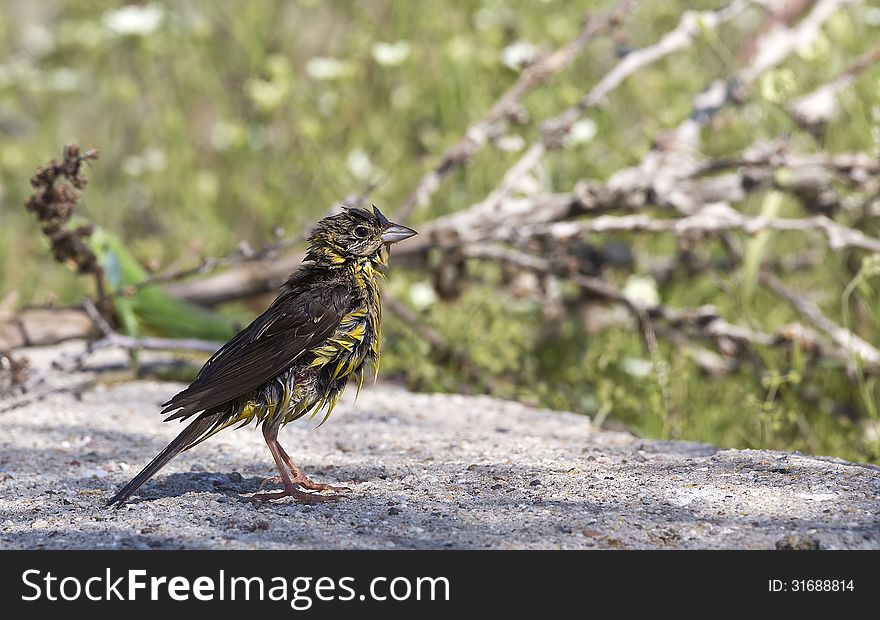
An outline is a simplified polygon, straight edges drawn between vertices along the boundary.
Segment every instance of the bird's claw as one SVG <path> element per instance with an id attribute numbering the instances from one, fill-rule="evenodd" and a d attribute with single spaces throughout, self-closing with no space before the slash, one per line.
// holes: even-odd
<path id="1" fill-rule="evenodd" d="M 266 502 L 287 497 L 291 497 L 300 502 L 306 504 L 313 504 L 326 501 L 336 501 L 345 497 L 340 495 L 323 495 L 301 491 L 291 487 L 282 490 L 271 492 L 257 492 L 250 496 L 244 496 L 243 499 L 252 502 Z"/>
<path id="2" fill-rule="evenodd" d="M 335 493 L 348 493 L 352 492 L 352 489 L 346 486 L 335 486 L 323 483 L 318 483 L 313 481 L 306 476 L 302 476 L 293 480 L 293 482 L 305 489 L 319 492 L 328 491 Z"/>
<path id="3" fill-rule="evenodd" d="M 294 478 L 292 482 L 297 485 L 306 490 L 322 492 L 327 491 L 335 493 L 352 493 L 352 488 L 345 486 L 335 486 L 328 484 L 315 482 L 303 475 Z M 272 476 L 262 480 L 258 488 L 256 493 L 261 493 L 266 486 L 270 484 L 284 484 L 283 479 L 279 476 Z"/>
<path id="4" fill-rule="evenodd" d="M 349 487 L 332 485 L 314 482 L 301 473 L 288 483 L 280 476 L 274 476 L 263 479 L 254 494 L 244 497 L 247 501 L 258 502 L 265 502 L 290 496 L 301 503 L 310 504 L 326 501 L 335 501 L 346 497 L 338 493 L 351 492 Z M 270 484 L 281 484 L 285 487 L 279 491 L 263 492 L 264 488 Z M 307 490 L 317 492 L 308 492 L 297 489 L 295 485 Z M 324 490 L 335 494 L 331 495 L 321 494 Z"/>
<path id="5" fill-rule="evenodd" d="M 283 481 L 280 476 L 272 476 L 262 480 L 259 485 L 256 493 L 261 493 L 265 487 L 269 484 L 283 484 Z"/>

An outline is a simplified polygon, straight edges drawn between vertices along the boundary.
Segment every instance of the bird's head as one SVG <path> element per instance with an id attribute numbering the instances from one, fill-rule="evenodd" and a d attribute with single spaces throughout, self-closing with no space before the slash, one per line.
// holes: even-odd
<path id="1" fill-rule="evenodd" d="M 390 245 L 416 235 L 416 231 L 404 226 L 390 222 L 374 204 L 371 213 L 364 209 L 353 207 L 345 207 L 341 213 L 321 219 L 309 239 L 309 249 L 305 259 L 321 264 L 338 265 L 357 258 L 377 258 L 379 263 L 384 263 L 384 250 Z"/>

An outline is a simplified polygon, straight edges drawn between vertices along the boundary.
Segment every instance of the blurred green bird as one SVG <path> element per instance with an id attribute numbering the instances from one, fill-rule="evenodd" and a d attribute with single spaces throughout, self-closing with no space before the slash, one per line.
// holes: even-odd
<path id="1" fill-rule="evenodd" d="M 339 497 L 319 495 L 320 491 L 344 491 L 349 489 L 314 482 L 304 475 L 277 441 L 279 428 L 311 412 L 313 416 L 324 407 L 326 421 L 350 378 L 356 380 L 359 388 L 367 365 L 378 371 L 381 315 L 379 283 L 388 260 L 388 246 L 417 234 L 413 229 L 392 223 L 374 205 L 372 213 L 358 208 L 346 208 L 342 213 L 322 219 L 308 240 L 309 247 L 302 266 L 292 274 L 271 306 L 218 351 L 206 363 L 193 383 L 164 404 L 163 414 L 172 413 L 166 420 L 192 420 L 188 426 L 165 448 L 142 471 L 107 502 L 119 507 L 173 457 L 228 427 L 259 424 L 280 476 L 264 479 L 253 499 L 267 500 L 289 497 L 308 502 Z M 261 488 L 270 482 L 284 485 L 282 490 L 264 493 Z"/>
<path id="2" fill-rule="evenodd" d="M 113 308 L 121 332 L 130 336 L 150 335 L 173 338 L 193 338 L 221 342 L 228 341 L 240 328 L 238 321 L 206 308 L 175 297 L 160 287 L 150 286 L 136 291 L 133 295 L 118 294 L 113 299 Z M 148 279 L 149 274 L 128 251 L 123 241 L 105 229 L 95 226 L 89 242 L 103 269 L 107 290 L 112 293 L 119 293 Z"/>

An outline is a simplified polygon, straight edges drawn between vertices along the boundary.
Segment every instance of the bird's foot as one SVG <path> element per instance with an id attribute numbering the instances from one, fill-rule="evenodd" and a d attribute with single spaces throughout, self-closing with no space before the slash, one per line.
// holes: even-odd
<path id="1" fill-rule="evenodd" d="M 335 486 L 323 483 L 319 483 L 315 482 L 300 472 L 299 474 L 292 479 L 292 482 L 300 486 L 305 489 L 319 492 L 324 491 L 329 491 L 335 493 L 348 493 L 352 491 L 351 488 L 344 486 Z"/>
<path id="2" fill-rule="evenodd" d="M 292 478 L 292 483 L 297 485 L 307 490 L 322 492 L 323 491 L 329 491 L 335 493 L 347 493 L 352 491 L 351 488 L 344 486 L 335 486 L 323 483 L 319 483 L 315 482 L 300 472 Z M 283 479 L 279 476 L 274 476 L 263 479 L 258 488 L 257 493 L 261 493 L 266 486 L 270 484 L 283 484 Z"/>
<path id="3" fill-rule="evenodd" d="M 291 486 L 278 491 L 268 492 L 263 492 L 259 491 L 250 496 L 245 496 L 244 500 L 254 502 L 266 502 L 287 497 L 291 497 L 300 502 L 306 504 L 313 504 L 325 501 L 333 501 L 341 498 L 341 496 L 335 495 L 322 495 L 315 493 L 310 493 L 301 491 Z M 268 479 L 263 482 L 273 481 Z"/>

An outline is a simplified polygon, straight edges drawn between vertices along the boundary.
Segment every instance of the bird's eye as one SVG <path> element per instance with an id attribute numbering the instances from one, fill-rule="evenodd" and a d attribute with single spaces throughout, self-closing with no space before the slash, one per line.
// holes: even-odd
<path id="1" fill-rule="evenodd" d="M 369 234 L 369 229 L 365 226 L 358 226 L 354 228 L 354 234 L 359 238 L 366 238 Z"/>

